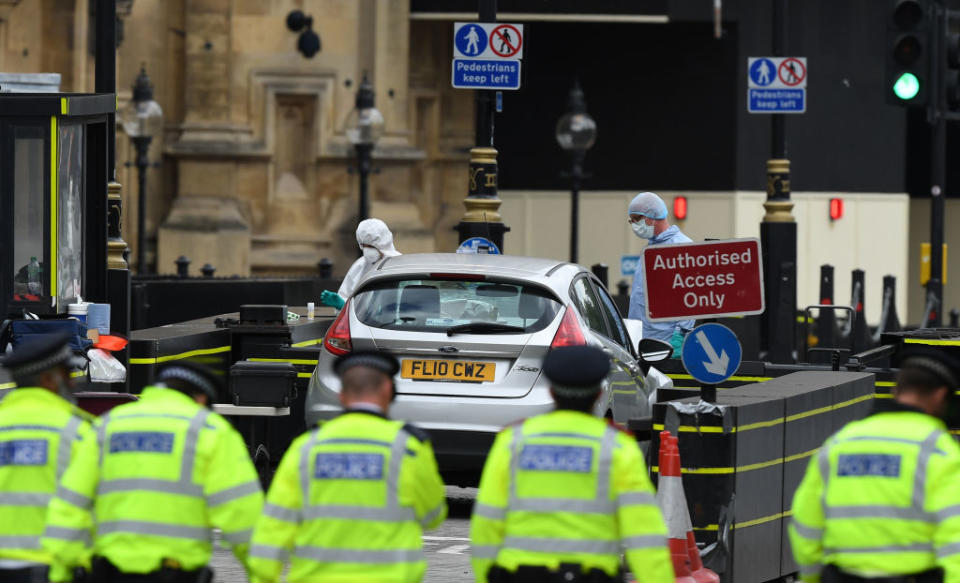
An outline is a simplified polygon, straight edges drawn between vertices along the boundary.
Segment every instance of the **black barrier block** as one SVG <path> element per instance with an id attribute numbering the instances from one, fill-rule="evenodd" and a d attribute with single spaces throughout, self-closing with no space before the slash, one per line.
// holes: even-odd
<path id="1" fill-rule="evenodd" d="M 130 336 L 129 345 L 129 362 L 130 392 L 138 394 L 146 386 L 154 382 L 158 365 L 180 360 L 188 360 L 208 367 L 212 373 L 222 377 L 225 386 L 230 363 L 231 336 L 228 330 L 218 329 L 211 326 L 167 326 L 133 331 Z"/>
<path id="2" fill-rule="evenodd" d="M 778 377 L 766 382 L 743 386 L 731 390 L 730 394 L 778 397 L 784 398 L 784 442 L 782 471 L 783 479 L 782 513 L 789 516 L 793 495 L 801 480 L 811 459 L 825 440 L 839 428 L 837 419 L 843 419 L 841 426 L 850 420 L 862 418 L 868 414 L 873 400 L 873 374 L 849 372 L 817 371 L 801 371 Z M 793 560 L 786 529 L 789 520 L 783 520 L 782 525 L 781 576 L 796 572 L 797 566 Z"/>
<path id="3" fill-rule="evenodd" d="M 721 513 L 732 517 L 731 534 L 724 541 L 724 578 L 728 581 L 758 582 L 778 578 L 780 574 L 782 472 L 780 459 L 783 449 L 783 399 L 732 395 L 725 392 L 719 395 L 717 404 L 700 403 L 697 398 L 654 405 L 654 429 L 667 428 L 679 437 L 684 486 L 697 540 L 707 544 L 714 542 L 726 525 L 720 524 Z M 655 430 L 654 451 L 659 447 L 659 433 Z"/>

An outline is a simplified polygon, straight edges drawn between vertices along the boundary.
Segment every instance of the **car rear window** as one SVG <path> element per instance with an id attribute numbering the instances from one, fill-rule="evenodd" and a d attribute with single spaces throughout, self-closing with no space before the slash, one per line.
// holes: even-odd
<path id="1" fill-rule="evenodd" d="M 374 282 L 354 295 L 353 304 L 356 316 L 364 324 L 372 327 L 388 329 L 433 332 L 442 332 L 454 326 L 477 323 L 493 323 L 518 327 L 529 333 L 542 330 L 553 321 L 562 305 L 549 292 L 536 286 L 513 282 L 483 281 L 446 278 L 440 279 L 400 279 Z"/>

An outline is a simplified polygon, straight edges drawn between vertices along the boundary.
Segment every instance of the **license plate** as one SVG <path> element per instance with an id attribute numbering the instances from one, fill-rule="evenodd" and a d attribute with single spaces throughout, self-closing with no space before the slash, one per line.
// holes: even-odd
<path id="1" fill-rule="evenodd" d="M 401 378 L 416 380 L 435 380 L 469 382 L 492 382 L 495 377 L 495 364 L 487 362 L 453 361 L 443 360 L 403 360 L 401 370 Z"/>

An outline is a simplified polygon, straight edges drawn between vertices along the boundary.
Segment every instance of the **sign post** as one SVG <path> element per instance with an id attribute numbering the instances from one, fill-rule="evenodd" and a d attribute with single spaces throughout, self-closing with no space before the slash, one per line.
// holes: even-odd
<path id="1" fill-rule="evenodd" d="M 764 114 L 780 114 L 784 113 L 799 114 L 806 113 L 807 62 L 805 57 L 749 57 L 748 65 L 747 109 L 749 113 Z"/>

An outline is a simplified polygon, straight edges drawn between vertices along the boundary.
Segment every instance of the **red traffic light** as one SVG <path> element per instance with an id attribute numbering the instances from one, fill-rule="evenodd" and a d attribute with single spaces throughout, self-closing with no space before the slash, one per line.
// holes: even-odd
<path id="1" fill-rule="evenodd" d="M 842 198 L 831 198 L 829 202 L 829 214 L 831 221 L 836 221 L 843 217 L 844 209 L 844 202 Z"/>
<path id="2" fill-rule="evenodd" d="M 686 196 L 676 196 L 673 201 L 673 211 L 674 217 L 678 220 L 682 220 L 686 219 L 687 215 L 688 203 Z"/>

